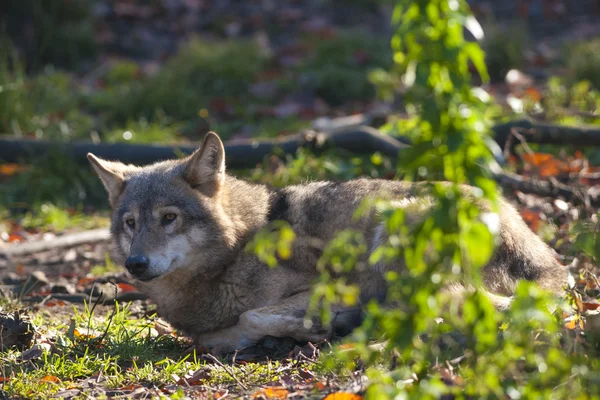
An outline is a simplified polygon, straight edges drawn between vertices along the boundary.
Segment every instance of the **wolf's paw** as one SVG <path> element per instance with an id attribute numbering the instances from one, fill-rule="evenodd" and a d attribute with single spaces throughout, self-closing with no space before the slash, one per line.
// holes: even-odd
<path id="1" fill-rule="evenodd" d="M 313 343 L 317 343 L 329 338 L 330 338 L 332 332 L 330 328 L 323 325 L 320 320 L 316 319 L 298 319 L 295 323 L 299 325 L 296 330 L 295 328 L 294 338 L 298 340 L 304 341 L 308 341 Z"/>
<path id="2" fill-rule="evenodd" d="M 214 354 L 227 353 L 243 349 L 252 345 L 255 342 L 248 338 L 238 330 L 229 329 L 220 330 L 199 334 L 194 337 L 194 341 L 197 347 L 207 349 Z"/>

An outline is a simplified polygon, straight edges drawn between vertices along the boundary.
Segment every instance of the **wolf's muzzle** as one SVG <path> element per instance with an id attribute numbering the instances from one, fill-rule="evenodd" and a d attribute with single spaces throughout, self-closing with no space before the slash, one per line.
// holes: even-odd
<path id="1" fill-rule="evenodd" d="M 149 260 L 147 257 L 140 255 L 135 255 L 127 258 L 125 262 L 125 267 L 130 273 L 136 277 L 138 277 L 144 273 L 148 269 L 149 265 Z"/>

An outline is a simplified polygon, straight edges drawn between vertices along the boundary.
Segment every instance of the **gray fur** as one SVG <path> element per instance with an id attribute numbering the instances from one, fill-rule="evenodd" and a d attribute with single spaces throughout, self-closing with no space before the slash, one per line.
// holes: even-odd
<path id="1" fill-rule="evenodd" d="M 166 161 L 143 167 L 128 166 L 102 160 L 90 155 L 90 160 L 107 188 L 113 209 L 112 230 L 115 261 L 123 264 L 128 256 L 141 255 L 149 258 L 149 267 L 139 278 L 139 288 L 156 301 L 161 316 L 205 346 L 230 350 L 250 345 L 266 335 L 289 336 L 306 340 L 320 340 L 332 333 L 317 324 L 307 324 L 304 318 L 313 281 L 318 275 L 316 264 L 324 247 L 340 229 L 352 228 L 362 231 L 371 251 L 386 237 L 375 214 L 358 220 L 353 218 L 355 210 L 366 197 L 377 197 L 396 202 L 401 206 L 424 200 L 420 184 L 395 181 L 360 179 L 344 182 L 316 182 L 276 189 L 239 180 L 224 173 L 224 148 L 217 135 L 210 132 L 199 150 L 186 159 Z M 499 309 L 508 307 L 518 279 L 534 280 L 554 293 L 559 293 L 566 279 L 566 271 L 556 260 L 555 253 L 530 230 L 513 207 L 502 199 L 500 214 L 500 244 L 493 258 L 483 271 L 483 280 L 490 297 Z M 255 232 L 275 219 L 283 219 L 290 223 L 297 236 L 291 259 L 281 261 L 279 267 L 271 269 L 243 249 Z M 370 267 L 354 273 L 353 279 L 360 285 L 362 299 L 385 297 L 386 287 L 382 272 L 390 268 L 403 268 L 398 265 Z M 339 321 L 356 321 L 356 312 L 340 307 L 335 311 Z M 455 286 L 447 289 L 460 297 L 466 288 Z M 166 213 L 177 214 L 173 223 L 165 220 Z M 126 224 L 127 219 L 136 221 L 133 229 Z M 465 186 L 465 193 L 472 193 L 474 189 Z M 420 211 L 428 212 L 431 202 Z M 360 263 L 367 266 L 366 256 Z M 340 326 L 343 331 L 352 327 Z"/>

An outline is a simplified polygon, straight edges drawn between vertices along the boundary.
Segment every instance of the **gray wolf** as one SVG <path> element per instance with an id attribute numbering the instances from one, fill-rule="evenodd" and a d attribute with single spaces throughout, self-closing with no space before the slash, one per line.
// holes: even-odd
<path id="1" fill-rule="evenodd" d="M 226 174 L 224 147 L 219 137 L 211 131 L 198 150 L 186 158 L 161 162 L 141 167 L 103 160 L 88 153 L 89 160 L 105 186 L 113 209 L 111 230 L 116 262 L 122 263 L 138 282 L 140 288 L 157 304 L 159 313 L 176 328 L 191 336 L 196 344 L 225 351 L 247 347 L 265 336 L 290 337 L 300 340 L 318 341 L 330 336 L 333 329 L 351 328 L 357 322 L 342 308 L 336 310 L 332 327 L 304 323 L 313 281 L 319 275 L 316 266 L 323 249 L 314 243 L 328 243 L 339 230 L 349 228 L 360 230 L 373 250 L 384 238 L 381 223 L 373 216 L 355 220 L 352 215 L 365 197 L 373 196 L 408 204 L 420 195 L 420 184 L 397 181 L 362 179 L 343 182 L 314 182 L 277 189 L 247 182 Z M 556 259 L 554 251 L 530 230 L 513 207 L 502 199 L 500 210 L 499 244 L 492 259 L 482 271 L 485 290 L 498 308 L 507 308 L 519 279 L 535 280 L 542 287 L 558 294 L 566 281 L 566 270 Z M 297 235 L 290 259 L 280 260 L 278 268 L 270 268 L 244 247 L 256 232 L 274 220 L 286 220 Z M 355 273 L 352 279 L 361 286 L 361 300 L 385 297 L 386 285 L 381 269 L 375 266 Z"/>

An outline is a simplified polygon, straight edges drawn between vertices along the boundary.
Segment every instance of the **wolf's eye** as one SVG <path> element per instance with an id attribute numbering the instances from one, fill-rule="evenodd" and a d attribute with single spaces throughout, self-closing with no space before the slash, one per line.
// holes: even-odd
<path id="1" fill-rule="evenodd" d="M 131 218 L 129 218 L 125 220 L 126 225 L 130 228 L 133 229 L 135 228 L 135 219 Z"/>
<path id="2" fill-rule="evenodd" d="M 166 224 L 173 222 L 177 217 L 178 216 L 174 213 L 166 213 L 163 217 L 163 222 Z"/>

